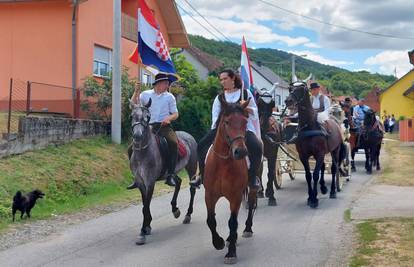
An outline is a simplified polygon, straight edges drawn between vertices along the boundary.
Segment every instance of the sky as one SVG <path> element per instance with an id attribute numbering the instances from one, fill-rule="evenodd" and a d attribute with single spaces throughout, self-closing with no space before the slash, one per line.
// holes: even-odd
<path id="1" fill-rule="evenodd" d="M 307 59 L 347 69 L 353 71 L 365 70 L 369 72 L 394 75 L 396 69 L 397 77 L 401 77 L 414 67 L 410 64 L 407 52 L 414 49 L 414 0 L 339 0 L 335 1 L 319 0 L 290 0 L 286 1 L 278 0 L 176 0 L 185 26 L 188 33 L 199 35 L 212 39 L 221 40 L 227 38 L 236 43 L 241 43 L 242 36 L 245 36 L 249 48 L 273 48 L 293 53 L 300 56 L 305 54 Z M 391 35 L 398 38 L 383 37 L 359 32 L 360 31 L 369 32 L 374 34 Z M 212 26 L 218 29 L 224 36 L 217 32 Z M 341 27 L 353 29 L 358 31 L 347 30 Z M 332 26 L 327 24 L 333 24 L 339 27 Z M 206 20 L 199 15 L 200 13 Z"/>

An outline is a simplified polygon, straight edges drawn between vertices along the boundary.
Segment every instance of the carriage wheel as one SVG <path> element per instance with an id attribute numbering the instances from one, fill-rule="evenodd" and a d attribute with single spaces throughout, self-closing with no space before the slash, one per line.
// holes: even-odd
<path id="1" fill-rule="evenodd" d="M 288 173 L 291 180 L 295 180 L 296 176 L 295 170 L 295 166 L 293 160 L 291 160 L 287 162 Z"/>
<path id="2" fill-rule="evenodd" d="M 277 190 L 278 188 L 278 190 L 282 188 L 282 177 L 283 171 L 282 173 L 282 168 L 280 160 L 276 160 L 275 171 L 275 178 L 274 183 Z"/>

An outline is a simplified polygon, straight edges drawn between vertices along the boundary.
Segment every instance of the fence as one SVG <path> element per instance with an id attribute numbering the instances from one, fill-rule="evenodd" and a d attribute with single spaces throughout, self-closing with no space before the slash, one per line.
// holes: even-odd
<path id="1" fill-rule="evenodd" d="M 8 139 L 12 136 L 17 133 L 19 125 L 19 117 L 31 115 L 42 116 L 46 116 L 78 118 L 80 109 L 80 91 L 76 89 L 75 98 L 73 98 L 72 88 L 68 87 L 43 83 L 28 81 L 24 81 L 16 79 L 10 79 L 10 85 L 8 95 L 5 99 L 0 99 L 0 128 L 3 138 Z"/>

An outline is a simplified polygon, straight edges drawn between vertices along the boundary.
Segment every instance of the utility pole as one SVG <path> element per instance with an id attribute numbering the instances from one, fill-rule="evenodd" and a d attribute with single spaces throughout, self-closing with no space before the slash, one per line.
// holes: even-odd
<path id="1" fill-rule="evenodd" d="M 112 142 L 119 144 L 121 143 L 121 45 L 121 0 L 114 0 L 113 10 L 113 45 L 112 86 L 112 113 L 111 132 Z"/>
<path id="2" fill-rule="evenodd" d="M 295 61 L 296 55 L 292 54 L 291 61 L 292 59 L 292 83 L 297 81 L 297 78 L 295 72 Z M 302 55 L 299 56 L 301 57 L 305 57 L 308 55 L 304 54 Z"/>

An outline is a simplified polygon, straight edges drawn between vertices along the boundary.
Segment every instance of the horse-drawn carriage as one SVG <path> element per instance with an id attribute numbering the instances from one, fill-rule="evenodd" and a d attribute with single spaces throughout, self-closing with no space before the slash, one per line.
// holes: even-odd
<path id="1" fill-rule="evenodd" d="M 271 116 L 280 128 L 274 126 L 275 132 L 275 136 L 273 144 L 277 144 L 275 151 L 275 155 L 269 159 L 269 157 L 272 153 L 271 151 L 266 153 L 266 147 L 269 147 L 269 142 L 266 134 L 262 133 L 262 139 L 264 139 L 265 151 L 264 155 L 268 161 L 268 167 L 272 169 L 274 165 L 274 170 L 269 170 L 268 178 L 272 180 L 277 190 L 278 189 L 282 188 L 283 181 L 282 177 L 286 172 L 291 180 L 295 179 L 297 173 L 304 173 L 304 169 L 302 163 L 300 162 L 298 153 L 294 144 L 288 142 L 298 131 L 298 123 L 294 122 L 285 122 L 284 112 L 272 112 Z M 341 161 L 340 174 L 336 180 L 336 185 L 337 191 L 341 191 L 345 178 L 348 182 L 350 178 L 349 157 L 350 151 L 348 139 L 349 137 L 348 131 L 345 127 L 341 126 L 343 131 L 343 138 L 346 149 L 346 153 L 345 160 Z M 263 117 L 270 117 L 269 110 L 270 106 L 275 102 L 269 99 L 274 99 L 275 87 L 270 90 L 259 90 L 258 97 L 259 115 L 261 112 Z M 331 108 L 331 116 L 335 118 L 338 123 L 342 125 L 344 118 L 344 113 L 339 105 L 333 105 Z M 325 165 L 324 172 L 331 174 L 331 168 L 332 162 L 330 157 L 325 157 Z M 269 126 L 263 125 L 267 120 L 261 118 L 262 132 L 268 132 L 273 130 Z M 311 169 L 313 169 L 315 165 L 315 161 L 313 158 L 310 162 Z M 268 181 L 266 192 L 267 197 L 270 185 Z M 266 112 L 262 112 L 263 108 L 268 110 Z M 270 178 L 274 172 L 274 179 Z"/>

